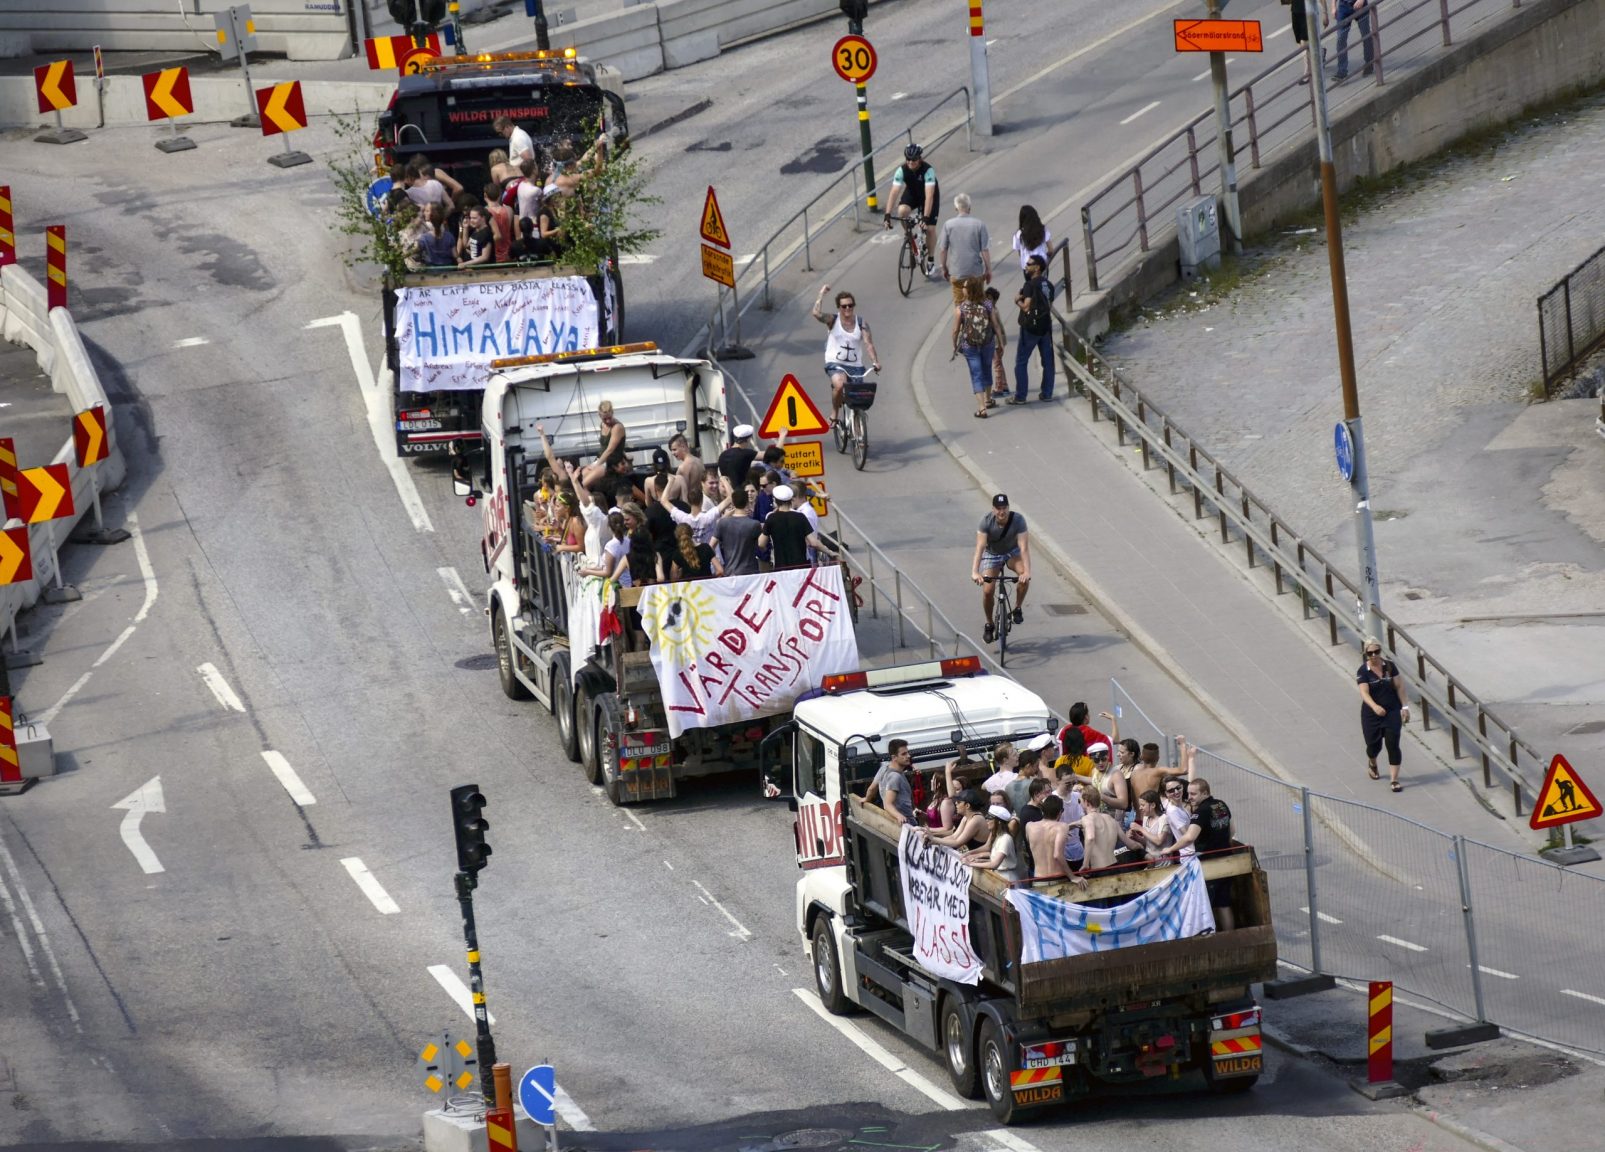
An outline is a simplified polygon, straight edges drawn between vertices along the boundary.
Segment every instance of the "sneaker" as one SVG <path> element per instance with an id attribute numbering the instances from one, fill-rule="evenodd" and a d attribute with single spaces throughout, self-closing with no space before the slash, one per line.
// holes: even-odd
<path id="1" fill-rule="evenodd" d="M 1333 75 L 1332 82 L 1335 85 L 1345 83 L 1349 77 L 1349 72 L 1338 72 Z"/>
<path id="2" fill-rule="evenodd" d="M 1013 624 L 1018 625 L 1023 625 L 1023 610 L 1017 606 L 1012 612 L 1011 617 Z"/>
<path id="3" fill-rule="evenodd" d="M 1007 401 L 1008 405 L 1015 406 L 1024 405 L 1028 403 L 1028 400 L 1024 398 L 1010 397 Z"/>
<path id="4" fill-rule="evenodd" d="M 990 621 L 984 626 L 983 642 L 989 644 L 995 642 L 996 638 L 995 626 Z"/>

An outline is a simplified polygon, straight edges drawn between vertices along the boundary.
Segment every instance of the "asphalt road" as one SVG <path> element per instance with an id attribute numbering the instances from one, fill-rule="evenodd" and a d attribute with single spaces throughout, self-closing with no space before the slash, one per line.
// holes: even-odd
<path id="1" fill-rule="evenodd" d="M 26 710 L 52 724 L 63 775 L 0 808 L 0 1052 L 0 1140 L 15 1147 L 81 1142 L 162 1144 L 218 1137 L 234 1147 L 405 1146 L 428 1103 L 413 1056 L 429 1037 L 472 1031 L 457 1002 L 463 968 L 445 790 L 472 778 L 488 793 L 495 855 L 479 897 L 480 934 L 500 1053 L 517 1066 L 550 1059 L 570 1100 L 564 1118 L 592 1147 L 748 1147 L 801 1128 L 886 1129 L 939 1146 L 996 1147 L 985 1112 L 941 1107 L 940 1065 L 871 1021 L 838 1030 L 797 993 L 810 983 L 793 925 L 789 816 L 740 779 L 692 787 L 679 802 L 624 813 L 611 807 L 560 754 L 553 724 L 500 697 L 482 622 L 461 600 L 477 590 L 477 516 L 458 506 L 438 465 L 388 469 L 375 448 L 363 385 L 376 359 L 375 298 L 339 264 L 328 222 L 334 198 L 319 168 L 270 169 L 260 139 L 221 128 L 196 130 L 197 152 L 157 158 L 144 130 L 111 133 L 76 151 L 6 144 L 23 259 L 40 260 L 39 225 L 65 221 L 73 242 L 73 306 L 117 408 L 131 479 L 107 515 L 137 531 L 130 544 L 65 558 L 83 601 L 31 614 L 24 638 L 47 658 L 17 680 Z M 1327 1072 L 1275 1056 L 1259 1091 L 1229 1104 L 1194 1097 L 1094 1104 L 1016 1137 L 1013 1148 L 1121 1147 L 1137 1139 L 1214 1139 L 1250 1149 L 1456 1148 L 1418 1118 L 1362 1101 Z M 694 137 L 718 142 L 744 124 L 747 165 L 707 164 L 666 128 L 642 142 L 674 219 L 685 220 L 685 251 L 666 249 L 633 283 L 634 322 L 662 328 L 668 347 L 694 327 L 697 308 L 680 272 L 704 185 L 738 172 L 726 209 L 733 228 L 761 233 L 795 195 L 784 165 L 814 147 L 810 98 L 782 67 L 786 41 L 754 47 L 753 86 Z M 1211 725 L 1104 623 L 1090 617 L 1072 685 L 1097 685 L 1115 667 L 1208 739 Z M 1017 33 L 1022 78 L 1054 56 L 1049 15 Z M 735 55 L 672 80 L 728 91 Z M 902 485 L 936 449 L 909 433 Z M 935 5 L 888 5 L 886 18 L 928 22 Z M 905 82 L 955 66 L 919 56 Z M 320 127 L 296 142 L 321 155 L 333 139 Z"/>

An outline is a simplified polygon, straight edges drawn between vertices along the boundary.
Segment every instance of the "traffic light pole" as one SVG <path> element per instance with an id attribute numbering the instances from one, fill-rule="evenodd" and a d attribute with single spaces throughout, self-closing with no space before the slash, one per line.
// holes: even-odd
<path id="1" fill-rule="evenodd" d="M 867 85 L 859 82 L 855 87 L 866 193 L 866 207 L 872 214 L 879 208 L 873 160 L 873 142 L 867 100 Z M 848 21 L 849 34 L 863 35 L 863 20 L 851 16 Z"/>
<path id="2" fill-rule="evenodd" d="M 490 1030 L 478 944 L 472 893 L 476 885 L 475 877 L 465 872 L 456 872 L 455 884 L 462 915 L 467 958 L 469 966 L 469 985 L 476 1028 L 476 1044 L 482 1091 L 487 1102 L 496 1100 L 493 1066 L 497 1063 L 493 1038 Z"/>
<path id="3" fill-rule="evenodd" d="M 1242 228 L 1229 103 L 1227 72 L 1224 52 L 1210 52 L 1210 70 L 1213 88 L 1223 207 L 1230 233 L 1233 252 L 1241 253 Z M 1223 0 L 1207 0 L 1208 15 L 1212 19 L 1220 19 Z"/>
<path id="4" fill-rule="evenodd" d="M 527 0 L 528 14 L 533 17 L 538 50 L 550 50 L 549 30 L 542 0 Z"/>

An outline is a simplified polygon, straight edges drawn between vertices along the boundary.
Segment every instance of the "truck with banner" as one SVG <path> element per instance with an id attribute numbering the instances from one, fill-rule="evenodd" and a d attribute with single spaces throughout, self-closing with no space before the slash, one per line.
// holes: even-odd
<path id="1" fill-rule="evenodd" d="M 927 842 L 915 825 L 899 823 L 861 794 L 887 759 L 889 738 L 909 740 L 916 768 L 939 766 L 968 746 L 1024 741 L 1057 728 L 1042 700 L 1006 677 L 983 675 L 976 659 L 829 679 L 764 745 L 766 795 L 789 800 L 794 812 L 798 863 L 797 926 L 811 952 L 818 998 L 835 1015 L 866 1009 L 942 1058 L 955 1091 L 969 1098 L 983 1097 L 1005 1125 L 1108 1084 L 1143 1084 L 1192 1075 L 1217 1092 L 1251 1088 L 1262 1069 L 1260 1011 L 1250 987 L 1278 972 L 1267 881 L 1251 848 L 1055 880 L 1009 882 L 963 863 L 959 851 Z M 1206 881 L 1229 885 L 1234 927 L 1217 932 Z"/>
<path id="2" fill-rule="evenodd" d="M 698 456 L 712 462 L 727 444 L 726 378 L 711 362 L 673 358 L 648 343 L 597 350 L 546 353 L 506 364 L 490 375 L 483 394 L 484 469 L 476 482 L 459 472 L 458 491 L 472 503 L 483 502 L 483 556 L 490 581 L 486 609 L 503 692 L 514 700 L 532 697 L 555 716 L 566 754 L 617 804 L 674 797 L 677 780 L 754 766 L 758 740 L 828 675 L 859 667 L 852 601 L 839 563 L 737 576 L 621 588 L 586 572 L 583 555 L 562 550 L 541 520 L 536 489 L 549 457 L 591 463 L 599 455 L 598 405 L 605 400 L 626 430 L 627 452 L 639 463 L 683 433 Z"/>

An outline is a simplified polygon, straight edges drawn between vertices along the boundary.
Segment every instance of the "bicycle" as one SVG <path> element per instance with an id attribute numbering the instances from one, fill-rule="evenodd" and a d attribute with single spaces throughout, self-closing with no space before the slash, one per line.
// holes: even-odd
<path id="1" fill-rule="evenodd" d="M 871 370 L 856 376 L 849 374 L 844 390 L 845 411 L 843 417 L 836 421 L 833 432 L 838 453 L 846 454 L 851 448 L 855 469 L 863 470 L 868 459 L 869 441 L 867 426 L 867 410 L 873 405 L 879 381 L 871 377 Z"/>
<path id="2" fill-rule="evenodd" d="M 1019 577 L 1004 568 L 991 575 L 982 576 L 983 582 L 992 582 L 997 585 L 994 589 L 992 623 L 998 646 L 998 663 L 1001 668 L 1006 662 L 1007 637 L 1012 626 L 1012 608 L 1008 585 L 1018 583 Z"/>
<path id="3" fill-rule="evenodd" d="M 921 269 L 927 277 L 934 271 L 935 261 L 928 248 L 923 218 L 915 212 L 900 220 L 905 232 L 905 238 L 899 249 L 898 282 L 901 294 L 906 297 L 911 293 L 916 269 Z"/>

